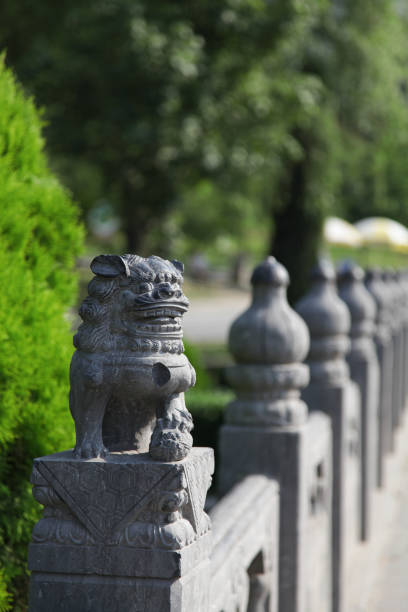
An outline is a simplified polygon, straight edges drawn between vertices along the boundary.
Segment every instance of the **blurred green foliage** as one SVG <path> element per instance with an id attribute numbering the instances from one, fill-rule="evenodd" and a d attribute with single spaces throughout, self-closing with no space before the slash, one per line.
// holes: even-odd
<path id="1" fill-rule="evenodd" d="M 348 259 L 354 261 L 364 268 L 374 267 L 387 268 L 408 268 L 408 256 L 407 254 L 392 250 L 386 247 L 376 246 L 371 246 L 356 248 L 337 246 L 332 245 L 327 250 L 327 255 L 336 263 Z"/>
<path id="2" fill-rule="evenodd" d="M 402 164 L 408 152 L 407 71 L 407 9 L 390 0 L 337 0 L 328 3 L 316 21 L 305 44 L 301 70 L 309 74 L 313 74 L 320 84 L 322 94 L 314 122 L 297 130 L 297 137 L 302 149 L 298 160 L 286 166 L 282 190 L 283 205 L 276 215 L 276 241 L 273 247 L 275 254 L 287 265 L 292 278 L 289 296 L 294 300 L 305 291 L 310 268 L 316 255 L 323 217 L 333 212 L 352 221 L 371 215 L 389 216 L 408 224 L 408 182 Z"/>
<path id="3" fill-rule="evenodd" d="M 215 454 L 216 468 L 218 457 L 218 438 L 219 430 L 224 420 L 224 414 L 227 404 L 232 400 L 234 395 L 231 389 L 219 386 L 219 381 L 209 374 L 214 364 L 222 371 L 228 362 L 225 358 L 226 348 L 222 345 L 194 345 L 184 340 L 185 353 L 196 370 L 197 378 L 196 385 L 186 393 L 186 405 L 192 415 L 194 424 L 193 435 L 194 445 L 214 448 Z M 216 490 L 217 483 L 217 468 L 215 471 L 213 485 Z"/>
<path id="4" fill-rule="evenodd" d="M 218 458 L 217 452 L 218 448 L 218 437 L 219 429 L 223 423 L 225 409 L 227 405 L 233 398 L 233 392 L 228 389 L 213 389 L 203 390 L 192 388 L 186 395 L 186 404 L 193 417 L 194 424 L 194 428 L 192 433 L 195 446 L 207 446 L 214 449 L 216 462 Z M 217 473 L 215 473 L 215 478 L 217 477 Z"/>
<path id="5" fill-rule="evenodd" d="M 274 192 L 274 181 L 281 168 L 282 156 L 298 154 L 299 146 L 290 132 L 296 117 L 313 113 L 319 86 L 314 78 L 298 72 L 295 57 L 319 2 L 291 0 L 268 3 L 259 0 L 185 1 L 175 3 L 122 0 L 68 1 L 33 3 L 29 0 L 17 0 L 0 7 L 0 43 L 6 47 L 8 60 L 25 84 L 45 106 L 49 125 L 47 136 L 54 163 L 87 211 L 107 200 L 122 219 L 128 249 L 142 252 L 153 248 L 158 252 L 218 249 L 228 254 L 239 248 L 263 252 L 270 227 L 269 209 L 264 209 L 264 196 Z"/>
<path id="6" fill-rule="evenodd" d="M 319 248 L 322 222 L 325 214 L 341 214 L 352 220 L 371 214 L 386 215 L 408 224 L 408 177 L 404 166 L 408 147 L 407 102 L 407 7 L 392 0 L 183 0 L 176 2 L 138 0 L 68 0 L 36 2 L 18 0 L 0 5 L 0 45 L 7 48 L 7 58 L 29 90 L 46 109 L 49 146 L 55 168 L 83 206 L 85 214 L 110 211 L 120 217 L 127 249 L 145 254 L 153 250 L 159 254 L 177 253 L 180 258 L 199 251 L 218 262 L 248 250 L 256 259 L 271 251 L 288 267 L 292 280 L 289 297 L 295 298 L 305 290 L 305 279 Z"/>
<path id="7" fill-rule="evenodd" d="M 40 506 L 32 498 L 29 480 L 33 457 L 41 456 L 72 445 L 74 429 L 68 409 L 68 370 L 72 347 L 68 322 L 63 320 L 66 309 L 76 296 L 76 281 L 73 272 L 74 260 L 80 249 L 83 237 L 81 228 L 78 224 L 77 211 L 69 196 L 49 170 L 43 150 L 44 143 L 41 134 L 41 121 L 32 101 L 25 97 L 0 56 L 0 282 L 1 286 L 0 299 L 0 440 L 0 610 L 7 610 L 11 600 L 15 611 L 24 610 L 27 578 L 26 562 L 27 548 L 34 522 L 39 518 Z"/>

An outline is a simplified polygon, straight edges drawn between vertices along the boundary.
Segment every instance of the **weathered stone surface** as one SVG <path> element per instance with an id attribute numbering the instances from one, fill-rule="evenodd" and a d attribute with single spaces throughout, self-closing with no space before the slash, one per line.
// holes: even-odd
<path id="1" fill-rule="evenodd" d="M 184 393 L 195 381 L 195 372 L 183 353 L 181 318 L 189 303 L 181 291 L 183 264 L 152 257 L 144 259 L 135 255 L 100 255 L 90 265 L 96 277 L 89 283 L 89 294 L 79 310 L 83 321 L 74 340 L 77 350 L 71 362 L 70 409 L 75 422 L 77 438 L 75 449 L 34 460 L 32 479 L 34 497 L 44 508 L 43 518 L 35 525 L 29 550 L 30 588 L 30 612 L 99 612 L 103 610 L 134 612 L 209 612 L 209 557 L 211 548 L 210 521 L 203 509 L 214 466 L 213 449 L 192 449 L 192 418 L 185 406 Z"/>
<path id="2" fill-rule="evenodd" d="M 301 363 L 309 348 L 309 338 L 306 325 L 296 312 L 291 309 L 286 298 L 286 290 L 289 280 L 286 270 L 274 258 L 270 257 L 255 269 L 251 280 L 253 287 L 253 298 L 251 306 L 232 325 L 229 337 L 229 348 L 237 365 L 230 367 L 227 371 L 227 376 L 238 397 L 227 408 L 227 423 L 237 425 L 260 425 L 281 426 L 301 424 L 307 417 L 307 408 L 300 398 L 300 389 L 308 383 L 309 377 L 308 367 Z"/>
<path id="3" fill-rule="evenodd" d="M 407 374 L 408 368 L 408 270 L 404 270 L 400 272 L 401 277 L 402 295 L 402 303 L 403 325 L 404 361 L 404 365 L 403 369 L 404 373 L 403 378 L 403 387 L 404 395 L 403 399 L 404 405 L 404 409 L 406 409 L 408 404 L 408 378 Z"/>
<path id="4" fill-rule="evenodd" d="M 106 459 L 80 460 L 70 450 L 35 460 L 32 478 L 34 496 L 44 507 L 44 516 L 35 526 L 29 552 L 29 568 L 32 572 L 30 608 L 33 612 L 59 609 L 56 602 L 72 599 L 72 610 L 99 612 L 112 597 L 128 603 L 121 609 L 138 610 L 188 610 L 188 607 L 170 607 L 173 591 L 191 602 L 176 580 L 188 575 L 197 566 L 207 561 L 210 551 L 209 531 L 210 521 L 203 508 L 213 469 L 213 451 L 209 449 L 193 449 L 186 459 L 172 463 L 160 463 L 151 459 L 147 453 L 111 453 Z M 154 591 L 153 598 L 163 598 L 163 608 L 143 607 L 142 602 Z M 198 580 L 191 578 L 198 589 Z"/>
<path id="5" fill-rule="evenodd" d="M 406 370 L 405 347 L 405 332 L 407 316 L 406 299 L 406 292 L 404 284 L 403 272 L 400 270 L 394 272 L 395 302 L 395 312 L 398 323 L 399 351 L 399 358 L 398 371 L 399 375 L 398 386 L 398 424 L 400 424 L 403 417 L 403 413 L 405 408 L 405 392 Z"/>
<path id="6" fill-rule="evenodd" d="M 376 486 L 378 435 L 379 370 L 377 357 L 373 337 L 375 328 L 376 306 L 374 300 L 363 284 L 364 274 L 363 270 L 351 262 L 345 262 L 338 270 L 339 295 L 349 308 L 351 316 L 351 349 L 347 356 L 351 377 L 359 387 L 361 395 L 361 511 L 361 537 L 364 541 L 370 537 L 371 514 L 373 510 L 372 505 L 372 490 Z"/>
<path id="7" fill-rule="evenodd" d="M 347 307 L 337 294 L 335 284 L 335 271 L 331 262 L 327 260 L 321 260 L 312 271 L 311 277 L 312 285 L 308 294 L 297 303 L 296 310 L 307 324 L 311 338 L 310 349 L 306 359 L 310 370 L 310 384 L 329 386 L 340 384 L 349 379 L 349 370 L 345 360 L 345 354 L 350 350 L 350 340 L 348 336 L 351 324 L 349 311 Z"/>
<path id="8" fill-rule="evenodd" d="M 392 334 L 389 326 L 388 315 L 387 290 L 382 280 L 382 275 L 379 269 L 372 268 L 367 270 L 365 280 L 365 286 L 375 301 L 377 307 L 375 331 L 374 336 L 380 372 L 379 386 L 380 386 L 378 421 L 377 479 L 377 486 L 383 486 L 385 477 L 385 460 L 386 454 L 391 446 L 392 430 L 392 397 L 393 363 Z"/>
<path id="9" fill-rule="evenodd" d="M 89 296 L 83 301 L 79 313 L 83 321 L 73 341 L 76 348 L 71 365 L 70 409 L 75 422 L 77 440 L 74 453 L 80 458 L 104 457 L 108 451 L 137 450 L 142 453 L 150 450 L 151 456 L 160 461 L 173 461 L 185 458 L 192 446 L 192 418 L 185 406 L 184 392 L 195 383 L 195 372 L 183 353 L 181 318 L 189 304 L 181 289 L 183 265 L 176 261 L 170 262 L 155 256 L 145 259 L 136 255 L 100 255 L 92 261 L 91 268 L 96 277 L 89 283 Z"/>
<path id="10" fill-rule="evenodd" d="M 125 612 L 192 612 L 207 612 L 209 608 L 209 592 L 202 584 L 209 584 L 209 562 L 205 561 L 195 568 L 188 575 L 174 581 L 117 577 L 103 577 L 95 575 L 77 575 L 65 576 L 52 573 L 31 575 L 29 600 L 36 603 L 29 607 L 37 612 Z"/>
<path id="11" fill-rule="evenodd" d="M 279 607 L 286 611 L 303 612 L 306 608 L 307 553 L 306 546 L 307 514 L 307 495 L 308 491 L 307 476 L 307 456 L 308 452 L 307 439 L 307 428 L 305 424 L 299 427 L 276 428 L 264 426 L 249 427 L 229 425 L 222 427 L 220 434 L 220 488 L 222 492 L 227 491 L 234 485 L 250 474 L 263 474 L 278 480 L 280 487 L 279 575 Z"/>
<path id="12" fill-rule="evenodd" d="M 390 399 L 392 403 L 392 434 L 389 451 L 394 450 L 394 442 L 395 430 L 399 423 L 400 385 L 400 376 L 402 372 L 401 357 L 400 318 L 400 311 L 398 306 L 395 283 L 394 282 L 394 274 L 392 270 L 384 270 L 382 273 L 382 279 L 385 289 L 384 296 L 386 300 L 387 310 L 387 318 L 389 331 L 392 337 L 392 391 Z"/>
<path id="13" fill-rule="evenodd" d="M 335 284 L 335 270 L 330 261 L 321 260 L 312 272 L 312 285 L 310 291 L 296 306 L 297 311 L 307 323 L 311 337 L 311 345 L 307 360 L 311 376 L 309 385 L 303 390 L 302 395 L 311 412 L 323 411 L 330 417 L 333 431 L 332 458 L 333 483 L 332 500 L 332 544 L 331 548 L 332 580 L 332 611 L 339 612 L 344 609 L 344 600 L 346 587 L 345 570 L 347 560 L 358 539 L 358 528 L 360 517 L 360 398 L 356 384 L 350 380 L 348 366 L 344 358 L 350 346 L 349 332 L 350 328 L 350 315 L 347 307 L 337 294 Z"/>
<path id="14" fill-rule="evenodd" d="M 332 449 L 331 423 L 328 416 L 320 412 L 315 412 L 310 415 L 307 426 L 307 475 L 308 511 L 306 551 L 307 551 L 306 608 L 307 612 L 324 611 L 328 612 L 332 610 L 333 591 L 332 586 Z"/>
<path id="15" fill-rule="evenodd" d="M 225 492 L 247 475 L 256 473 L 271 476 L 280 482 L 279 607 L 286 612 L 299 612 L 305 610 L 306 598 L 306 577 L 305 536 L 307 525 L 307 408 L 300 396 L 300 389 L 308 383 L 308 367 L 301 363 L 306 355 L 309 345 L 307 328 L 303 321 L 289 306 L 286 299 L 286 287 L 289 281 L 286 270 L 274 258 L 269 257 L 255 269 L 252 276 L 253 300 L 249 309 L 235 321 L 230 332 L 229 346 L 237 364 L 228 370 L 229 379 L 238 396 L 227 408 L 226 425 L 222 427 L 220 435 L 220 489 Z"/>
<path id="16" fill-rule="evenodd" d="M 213 548 L 211 556 L 211 565 L 210 610 L 214 612 L 277 612 L 278 577 L 279 523 L 279 490 L 276 482 L 264 476 L 254 475 L 246 478 L 216 504 L 210 512 L 210 516 L 212 524 Z"/>

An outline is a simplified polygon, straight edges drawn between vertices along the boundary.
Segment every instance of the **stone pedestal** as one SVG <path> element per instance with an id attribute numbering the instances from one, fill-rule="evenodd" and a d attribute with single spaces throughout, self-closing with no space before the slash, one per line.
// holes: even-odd
<path id="1" fill-rule="evenodd" d="M 34 498 L 44 506 L 44 514 L 33 530 L 33 541 L 29 548 L 30 590 L 30 612 L 73 612 L 100 612 L 104 610 L 123 612 L 192 611 L 207 612 L 209 604 L 205 576 L 209 578 L 210 522 L 203 508 L 213 469 L 213 450 L 194 448 L 183 461 L 171 463 L 156 462 L 146 453 L 129 452 L 112 453 L 105 459 L 75 459 L 71 450 L 35 460 L 32 477 Z"/>

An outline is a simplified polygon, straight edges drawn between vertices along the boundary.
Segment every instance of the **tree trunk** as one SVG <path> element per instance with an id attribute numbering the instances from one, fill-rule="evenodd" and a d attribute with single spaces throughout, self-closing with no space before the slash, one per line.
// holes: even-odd
<path id="1" fill-rule="evenodd" d="M 308 146 L 303 142 L 305 154 L 301 160 L 293 163 L 288 171 L 287 179 L 282 187 L 282 205 L 274 216 L 275 225 L 269 251 L 288 269 L 291 281 L 288 291 L 288 298 L 291 303 L 296 302 L 308 289 L 310 272 L 317 259 L 320 245 L 324 213 L 314 204 L 308 206 L 307 190 L 308 172 Z M 304 141 L 304 136 L 299 139 Z"/>

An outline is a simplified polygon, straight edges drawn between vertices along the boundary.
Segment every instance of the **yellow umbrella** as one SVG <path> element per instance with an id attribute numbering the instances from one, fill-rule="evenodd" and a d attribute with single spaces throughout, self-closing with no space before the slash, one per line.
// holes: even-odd
<path id="1" fill-rule="evenodd" d="M 408 251 L 408 229 L 403 225 L 391 219 L 382 217 L 371 217 L 355 222 L 354 227 L 359 231 L 365 245 L 385 245 L 397 250 Z"/>
<path id="2" fill-rule="evenodd" d="M 323 234 L 325 241 L 329 244 L 333 245 L 357 247 L 362 246 L 362 238 L 358 230 L 353 225 L 342 219 L 337 217 L 329 217 L 325 220 Z"/>

